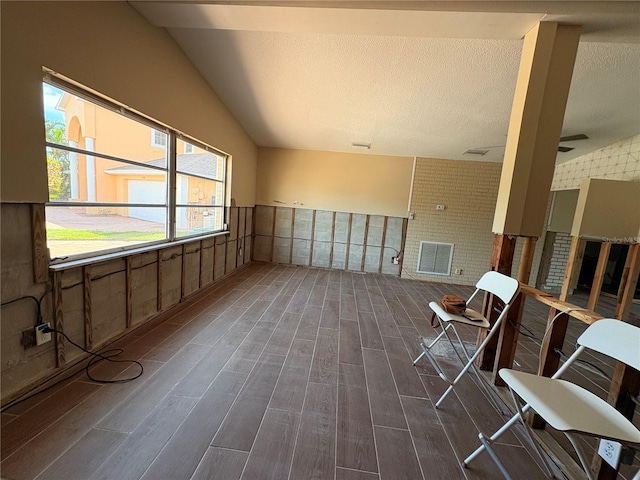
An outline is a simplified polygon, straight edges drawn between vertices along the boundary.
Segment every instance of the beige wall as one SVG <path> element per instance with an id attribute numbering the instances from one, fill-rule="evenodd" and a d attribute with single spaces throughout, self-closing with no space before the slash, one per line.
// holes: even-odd
<path id="1" fill-rule="evenodd" d="M 2 134 L 1 196 L 4 202 L 47 202 L 47 185 L 44 146 L 42 102 L 42 66 L 47 67 L 157 120 L 203 141 L 232 155 L 233 171 L 231 194 L 239 205 L 255 205 L 256 147 L 254 143 L 212 90 L 166 31 L 152 26 L 125 2 L 1 2 L 1 36 L 2 68 L 1 72 Z"/>
<path id="2" fill-rule="evenodd" d="M 638 242 L 637 234 L 640 227 L 640 182 L 628 182 L 593 178 L 584 180 L 579 195 L 571 235 L 575 237 L 598 239 L 620 243 Z"/>
<path id="3" fill-rule="evenodd" d="M 256 188 L 256 203 L 264 205 L 286 206 L 319 210 L 406 217 L 410 193 L 413 162 L 413 158 L 401 157 L 271 148 L 258 148 L 258 170 Z"/>
<path id="4" fill-rule="evenodd" d="M 495 163 L 418 158 L 416 166 L 411 202 L 411 211 L 414 215 L 414 219 L 408 222 L 403 265 L 403 277 L 447 283 L 474 284 L 489 267 L 494 235 L 491 231 L 501 172 L 501 164 Z M 441 242 L 454 244 L 451 276 L 417 274 L 416 270 L 420 245 L 421 241 Z M 435 210 L 438 204 L 446 205 L 444 211 Z M 456 268 L 462 269 L 462 275 L 453 274 Z"/>
<path id="5" fill-rule="evenodd" d="M 552 208 L 547 229 L 547 231 L 556 232 L 569 233 L 571 230 L 575 213 L 578 198 L 579 190 L 568 190 L 562 191 L 553 192 Z"/>

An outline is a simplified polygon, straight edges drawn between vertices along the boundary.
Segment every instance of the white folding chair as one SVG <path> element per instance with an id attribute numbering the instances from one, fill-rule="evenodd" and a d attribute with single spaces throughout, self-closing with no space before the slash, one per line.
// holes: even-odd
<path id="1" fill-rule="evenodd" d="M 486 449 L 506 479 L 512 479 L 492 448 L 490 444 L 512 426 L 519 421 L 524 425 L 526 433 L 541 459 L 548 475 L 553 477 L 550 465 L 532 436 L 531 429 L 527 423 L 524 415 L 530 408 L 540 415 L 551 427 L 564 433 L 571 443 L 577 454 L 588 479 L 594 479 L 586 458 L 573 435 L 577 433 L 630 445 L 640 444 L 640 431 L 625 417 L 611 405 L 587 390 L 559 378 L 586 348 L 599 352 L 628 365 L 640 371 L 640 328 L 615 319 L 601 319 L 590 325 L 578 339 L 578 347 L 574 353 L 551 378 L 503 368 L 499 373 L 509 387 L 517 413 L 488 439 L 480 432 L 479 437 L 482 445 L 463 461 L 465 467 L 479 454 Z"/>
<path id="2" fill-rule="evenodd" d="M 456 315 L 446 312 L 438 302 L 430 302 L 429 306 L 438 318 L 442 331 L 433 341 L 423 337 L 420 346 L 422 353 L 413 361 L 414 366 L 423 356 L 427 358 L 438 374 L 449 386 L 434 406 L 437 408 L 469 369 L 473 369 L 480 379 L 479 373 L 474 365 L 476 359 L 493 336 L 498 330 L 519 290 L 519 282 L 515 279 L 495 271 L 489 271 L 483 275 L 476 285 L 476 289 L 466 302 L 468 306 L 476 295 L 482 291 L 490 293 L 499 298 L 504 305 L 493 325 L 480 313 L 468 307 L 463 315 Z M 430 351 L 443 337 L 447 339 L 464 367 L 452 381 L 447 377 Z M 483 329 L 487 331 L 486 337 L 478 347 L 473 355 L 470 354 L 461 339 L 455 326 L 456 323 Z M 453 332 L 465 358 L 461 357 L 448 333 L 449 329 Z"/>

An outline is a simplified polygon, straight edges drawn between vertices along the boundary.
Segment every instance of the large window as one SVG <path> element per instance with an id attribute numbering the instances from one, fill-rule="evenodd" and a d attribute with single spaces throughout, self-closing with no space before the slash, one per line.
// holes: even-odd
<path id="1" fill-rule="evenodd" d="M 224 212 L 226 156 L 201 142 L 185 137 L 122 107 L 95 96 L 54 77 L 44 81 L 43 90 L 49 195 L 46 211 L 47 242 L 52 261 L 92 256 L 153 243 L 168 242 L 179 238 L 216 233 L 224 229 Z"/>

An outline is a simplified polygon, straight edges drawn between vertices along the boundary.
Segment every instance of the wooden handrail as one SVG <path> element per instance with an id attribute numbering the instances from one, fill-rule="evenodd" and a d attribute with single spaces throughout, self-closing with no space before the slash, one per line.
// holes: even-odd
<path id="1" fill-rule="evenodd" d="M 605 317 L 592 310 L 582 309 L 578 306 L 565 301 L 560 300 L 551 294 L 527 285 L 521 285 L 520 291 L 524 294 L 558 311 L 568 311 L 566 314 L 587 324 L 591 324 Z M 578 310 L 570 310 L 572 309 L 580 309 Z"/>

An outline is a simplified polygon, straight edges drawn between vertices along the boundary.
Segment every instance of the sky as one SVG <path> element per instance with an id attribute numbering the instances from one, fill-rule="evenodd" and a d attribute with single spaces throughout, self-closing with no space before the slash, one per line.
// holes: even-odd
<path id="1" fill-rule="evenodd" d="M 43 82 L 43 98 L 45 118 L 46 120 L 59 121 L 64 122 L 64 112 L 56 109 L 56 105 L 62 94 L 62 90 Z"/>

